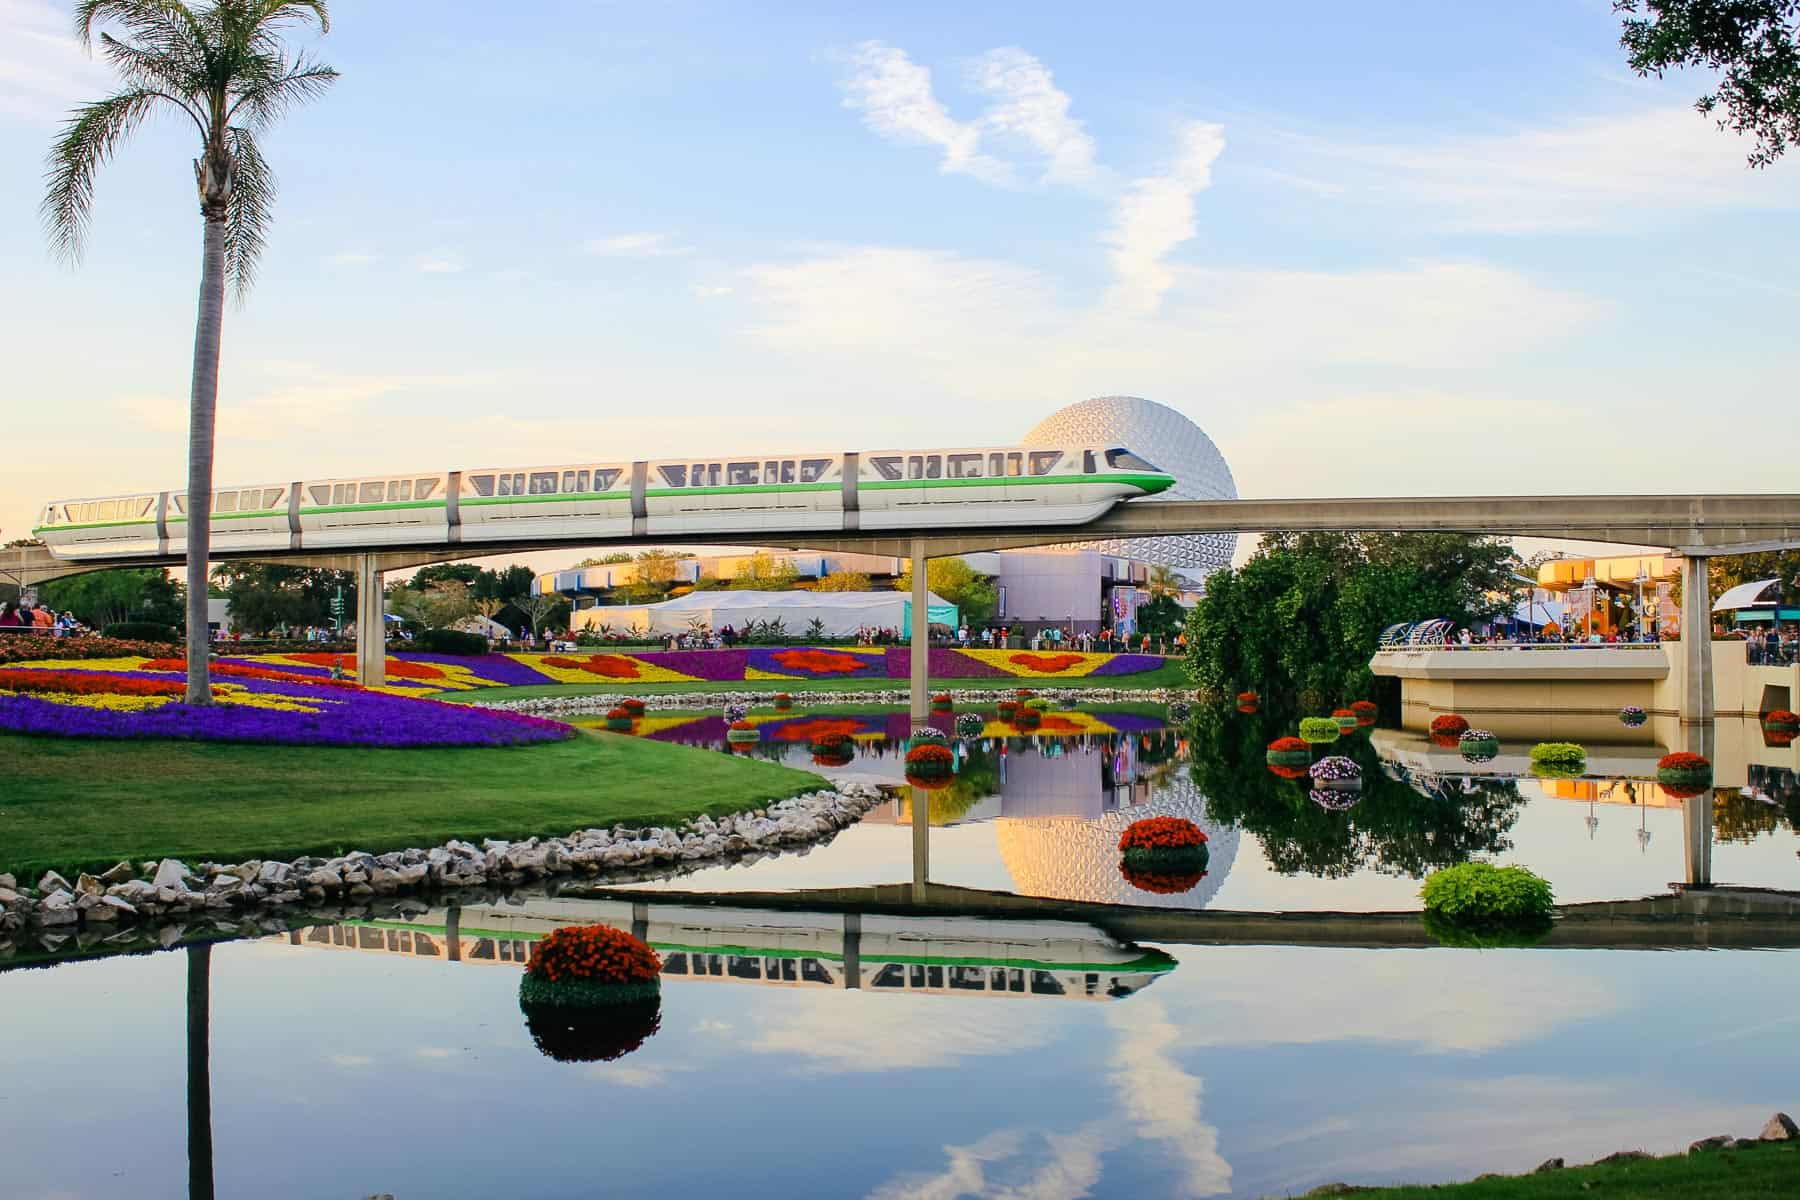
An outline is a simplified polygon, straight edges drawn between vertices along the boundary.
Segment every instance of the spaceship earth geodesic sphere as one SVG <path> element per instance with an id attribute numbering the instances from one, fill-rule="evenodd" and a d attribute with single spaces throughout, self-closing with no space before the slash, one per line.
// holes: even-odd
<path id="1" fill-rule="evenodd" d="M 1124 446 L 1175 477 L 1175 485 L 1158 495 L 1134 501 L 1237 499 L 1233 474 L 1216 446 L 1198 425 L 1170 407 L 1135 396 L 1104 396 L 1069 405 L 1039 423 L 1023 439 L 1025 445 L 1084 443 Z M 1194 577 L 1231 564 L 1237 541 L 1235 532 L 1127 539 L 1114 539 L 1075 543 L 1078 548 L 1165 565 Z"/>

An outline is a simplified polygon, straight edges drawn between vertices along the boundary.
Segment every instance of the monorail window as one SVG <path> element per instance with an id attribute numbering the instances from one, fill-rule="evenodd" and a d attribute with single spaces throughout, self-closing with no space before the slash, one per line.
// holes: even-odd
<path id="1" fill-rule="evenodd" d="M 780 463 L 775 460 L 770 460 L 764 463 L 762 472 L 764 485 L 771 486 L 778 484 L 780 477 Z"/>
<path id="2" fill-rule="evenodd" d="M 1159 468 L 1124 448 L 1113 448 L 1104 452 L 1109 466 L 1117 469 L 1142 470 L 1161 473 Z"/>
<path id="3" fill-rule="evenodd" d="M 557 472 L 534 472 L 530 474 L 529 489 L 529 494 L 534 496 L 543 495 L 554 495 L 557 491 Z"/>
<path id="4" fill-rule="evenodd" d="M 949 987 L 954 990 L 986 990 L 986 970 L 978 966 L 950 966 L 949 971 Z"/>
<path id="5" fill-rule="evenodd" d="M 1048 475 L 1063 457 L 1063 451 L 1035 451 L 1030 454 L 1029 460 L 1030 474 L 1034 476 Z"/>
<path id="6" fill-rule="evenodd" d="M 871 981 L 871 987 L 876 988 L 903 988 L 905 984 L 905 969 L 902 964 L 894 963 L 888 963 L 879 970 Z"/>
<path id="7" fill-rule="evenodd" d="M 940 478 L 942 471 L 942 455 L 928 455 L 926 459 L 926 478 L 931 479 Z"/>
<path id="8" fill-rule="evenodd" d="M 760 958 L 756 957 L 731 955 L 727 957 L 726 974 L 730 977 L 749 980 L 760 980 L 762 976 L 762 963 Z"/>
<path id="9" fill-rule="evenodd" d="M 767 977 L 772 980 L 776 979 L 778 975 L 782 982 L 796 982 L 798 977 L 796 960 L 788 958 L 766 960 Z"/>
<path id="10" fill-rule="evenodd" d="M 218 513 L 233 513 L 237 511 L 238 505 L 238 492 L 221 492 L 215 494 L 213 512 Z"/>
<path id="11" fill-rule="evenodd" d="M 808 958 L 800 961 L 800 975 L 802 980 L 810 983 L 833 985 L 835 981 L 829 970 L 818 959 Z"/>
<path id="12" fill-rule="evenodd" d="M 1039 970 L 1031 971 L 1030 990 L 1032 994 L 1043 995 L 1063 995 L 1067 992 L 1061 982 L 1050 972 Z"/>
<path id="13" fill-rule="evenodd" d="M 375 482 L 366 482 L 360 485 L 359 504 L 374 504 L 383 502 L 385 491 L 385 484 L 379 480 Z"/>
<path id="14" fill-rule="evenodd" d="M 678 488 L 685 486 L 687 469 L 683 464 L 673 466 L 662 466 L 658 468 L 667 487 Z"/>
<path id="15" fill-rule="evenodd" d="M 593 474 L 593 491 L 598 492 L 608 492 L 622 473 L 621 469 L 595 468 Z"/>
<path id="16" fill-rule="evenodd" d="M 919 455 L 912 455 L 907 458 L 907 473 L 906 477 L 910 480 L 918 480 L 923 478 L 923 471 L 924 457 Z"/>
<path id="17" fill-rule="evenodd" d="M 434 492 L 439 480 L 435 478 L 421 478 L 415 481 L 414 496 L 415 500 L 425 500 Z"/>
<path id="18" fill-rule="evenodd" d="M 412 497 L 413 480 L 409 479 L 390 481 L 387 487 L 387 502 L 409 501 Z"/>
<path id="19" fill-rule="evenodd" d="M 1093 475 L 1096 471 L 1096 458 L 1093 451 L 1089 450 L 1083 452 L 1083 474 Z"/>
<path id="20" fill-rule="evenodd" d="M 811 459 L 800 461 L 799 483 L 811 483 L 821 481 L 833 463 L 833 459 Z"/>
<path id="21" fill-rule="evenodd" d="M 283 488 L 264 489 L 261 505 L 265 509 L 273 509 L 282 501 L 287 489 Z"/>
<path id="22" fill-rule="evenodd" d="M 903 480 L 902 459 L 898 456 L 877 456 L 869 459 L 869 463 L 883 479 L 895 481 Z"/>
<path id="23" fill-rule="evenodd" d="M 781 464 L 780 475 L 780 482 L 785 485 L 796 483 L 796 465 L 795 460 L 783 460 Z"/>
<path id="24" fill-rule="evenodd" d="M 733 487 L 756 486 L 761 482 L 759 464 L 755 462 L 732 462 L 727 465 L 726 474 L 726 484 Z"/>
<path id="25" fill-rule="evenodd" d="M 183 515 L 186 515 L 186 499 L 185 492 L 171 495 L 171 503 L 176 512 Z"/>
<path id="26" fill-rule="evenodd" d="M 331 489 L 329 485 L 309 485 L 308 490 L 313 505 L 322 506 L 330 503 Z"/>
<path id="27" fill-rule="evenodd" d="M 471 487 L 477 496 L 484 497 L 492 497 L 495 493 L 495 477 L 491 475 L 471 475 L 466 477 Z"/>
<path id="28" fill-rule="evenodd" d="M 690 486 L 697 487 L 721 487 L 722 469 L 722 464 L 716 462 L 708 464 L 696 464 L 690 471 Z"/>
<path id="29" fill-rule="evenodd" d="M 687 975 L 687 954 L 671 952 L 664 955 L 662 973 L 666 975 Z"/>
<path id="30" fill-rule="evenodd" d="M 948 478 L 983 478 L 982 460 L 983 456 L 977 452 L 972 454 L 954 454 L 947 456 Z"/>

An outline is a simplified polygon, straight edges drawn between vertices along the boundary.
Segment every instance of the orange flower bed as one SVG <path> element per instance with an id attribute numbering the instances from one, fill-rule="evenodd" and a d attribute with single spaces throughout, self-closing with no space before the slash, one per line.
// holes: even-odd
<path id="1" fill-rule="evenodd" d="M 1167 850 L 1190 849 L 1207 844 L 1207 835 L 1194 823 L 1182 818 L 1160 816 L 1135 821 L 1125 829 L 1118 844 L 1119 850 Z"/>
<path id="2" fill-rule="evenodd" d="M 185 693 L 185 680 L 143 679 L 94 672 L 23 668 L 0 668 L 0 690 L 24 693 L 76 695 L 168 696 L 179 697 Z"/>
<path id="3" fill-rule="evenodd" d="M 313 676 L 230 662 L 214 662 L 208 665 L 209 675 L 234 678 L 249 678 L 275 682 L 356 689 L 360 685 L 348 680 L 323 679 Z M 184 659 L 160 658 L 147 661 L 140 669 L 147 671 L 186 673 L 186 663 Z"/>
<path id="4" fill-rule="evenodd" d="M 870 659 L 864 656 L 835 651 L 816 649 L 786 649 L 775 651 L 770 657 L 775 663 L 786 669 L 814 675 L 847 675 L 859 673 L 869 666 Z"/>
<path id="5" fill-rule="evenodd" d="M 442 670 L 428 663 L 415 662 L 389 657 L 386 666 L 386 673 L 392 677 L 415 680 L 441 680 L 447 677 Z M 335 665 L 346 671 L 355 672 L 356 664 L 354 655 L 311 652 L 303 652 L 283 656 L 293 661 L 311 665 L 328 667 Z M 308 676 L 308 682 L 314 681 Z"/>
<path id="6" fill-rule="evenodd" d="M 825 743 L 829 738 L 836 737 L 847 739 L 864 728 L 863 723 L 853 718 L 817 716 L 783 723 L 777 735 L 783 741 L 810 741 L 816 744 Z"/>
<path id="7" fill-rule="evenodd" d="M 563 656 L 547 656 L 542 660 L 545 665 L 566 670 L 574 670 L 610 679 L 636 679 L 640 677 L 639 665 L 628 658 L 616 655 L 598 654 L 582 659 L 576 659 Z"/>
<path id="8" fill-rule="evenodd" d="M 604 984 L 639 984 L 653 982 L 659 978 L 662 965 L 660 958 L 652 948 L 631 934 L 603 925 L 577 927 L 567 926 L 556 929 L 534 946 L 526 966 L 527 974 L 554 983 L 577 981 Z"/>

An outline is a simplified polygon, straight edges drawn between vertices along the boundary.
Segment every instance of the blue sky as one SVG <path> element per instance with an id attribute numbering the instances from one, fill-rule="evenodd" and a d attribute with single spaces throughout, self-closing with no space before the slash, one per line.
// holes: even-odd
<path id="1" fill-rule="evenodd" d="M 1184 410 L 1218 440 L 1245 495 L 1790 489 L 1800 434 L 1773 410 L 1793 393 L 1797 166 L 1749 171 L 1742 146 L 1690 110 L 1703 79 L 1636 80 L 1623 66 L 1606 0 L 1355 6 L 1135 5 L 1124 20 L 1083 5 L 777 5 L 438 4 L 428 25 L 411 6 L 340 0 L 318 52 L 345 76 L 268 142 L 283 188 L 258 290 L 227 318 L 217 476 L 222 483 L 597 456 L 1013 440 L 1055 407 L 1100 393 L 1140 394 Z M 105 91 L 106 73 L 71 44 L 63 3 L 0 0 L 0 311 L 14 421 L 0 493 L 0 537 L 21 531 L 42 498 L 180 484 L 200 230 L 191 190 L 191 134 L 170 121 L 147 130 L 102 176 L 90 251 L 77 271 L 52 261 L 36 218 L 43 153 L 69 104 Z"/>

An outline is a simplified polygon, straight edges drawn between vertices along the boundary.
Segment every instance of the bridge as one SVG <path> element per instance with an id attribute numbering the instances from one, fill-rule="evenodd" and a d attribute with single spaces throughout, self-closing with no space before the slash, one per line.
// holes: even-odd
<path id="1" fill-rule="evenodd" d="M 1683 629 L 1711 629 L 1705 567 L 1708 556 L 1800 548 L 1800 494 L 1692 494 L 1261 499 L 1218 501 L 1148 500 L 1124 503 L 1085 524 L 932 527 L 871 532 L 786 527 L 772 511 L 769 527 L 694 536 L 693 541 L 711 545 L 754 545 L 901 556 L 912 560 L 1091 539 L 1229 532 L 1441 532 L 1561 538 L 1669 548 L 1685 557 Z M 670 543 L 667 537 L 569 535 L 479 540 L 479 536 L 425 545 L 372 544 L 323 552 L 300 545 L 289 551 L 217 551 L 214 561 L 262 561 L 356 572 L 358 580 L 358 678 L 368 684 L 385 683 L 384 637 L 382 574 L 388 571 L 486 555 Z M 0 575 L 25 586 L 87 571 L 127 566 L 181 566 L 183 555 L 61 561 L 39 545 L 0 552 Z M 1690 637 L 1684 643 L 1682 725 L 1709 728 L 1713 717 L 1710 640 Z M 919 719 L 927 714 L 926 572 L 915 571 L 912 642 L 912 709 Z"/>

